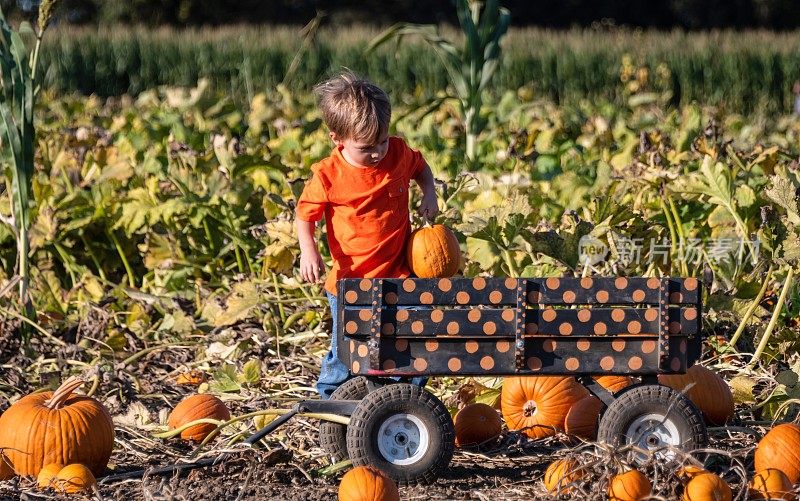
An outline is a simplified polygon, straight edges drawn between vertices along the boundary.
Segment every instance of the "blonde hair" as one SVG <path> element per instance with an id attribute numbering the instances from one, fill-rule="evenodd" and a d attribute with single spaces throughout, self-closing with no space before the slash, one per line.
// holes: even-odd
<path id="1" fill-rule="evenodd" d="M 315 86 L 314 90 L 318 97 L 318 103 L 328 128 L 341 139 L 351 139 L 359 141 L 376 141 L 388 133 L 391 116 L 391 106 L 387 94 L 379 87 L 347 70 Z"/>

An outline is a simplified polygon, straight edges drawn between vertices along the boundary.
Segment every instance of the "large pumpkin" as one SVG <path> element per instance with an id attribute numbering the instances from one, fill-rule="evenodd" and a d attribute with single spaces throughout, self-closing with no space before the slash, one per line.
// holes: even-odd
<path id="1" fill-rule="evenodd" d="M 399 501 L 399 493 L 395 482 L 381 471 L 371 466 L 359 466 L 352 469 L 345 474 L 341 480 L 338 492 L 338 497 L 339 501 Z"/>
<path id="2" fill-rule="evenodd" d="M 213 395 L 207 394 L 195 394 L 184 399 L 173 409 L 168 418 L 169 429 L 176 429 L 191 422 L 201 419 L 212 419 L 222 421 L 226 421 L 231 418 L 229 409 L 220 399 Z M 210 423 L 199 423 L 182 431 L 180 435 L 182 439 L 200 442 L 209 434 L 216 429 L 217 425 Z"/>
<path id="3" fill-rule="evenodd" d="M 749 499 L 757 500 L 780 499 L 790 501 L 796 499 L 792 493 L 794 487 L 786 475 L 779 469 L 770 468 L 756 473 L 749 485 Z"/>
<path id="4" fill-rule="evenodd" d="M 685 374 L 667 375 L 659 375 L 658 378 L 660 383 L 681 392 L 690 384 L 695 384 L 686 391 L 686 395 L 698 408 L 710 424 L 723 425 L 734 415 L 734 403 L 732 393 L 728 385 L 717 373 L 699 365 L 693 365 Z"/>
<path id="5" fill-rule="evenodd" d="M 460 261 L 460 247 L 458 241 L 452 231 L 440 224 L 427 225 L 412 232 L 408 242 L 406 251 L 408 265 L 415 276 L 422 278 L 441 278 L 452 277 L 458 272 Z"/>
<path id="6" fill-rule="evenodd" d="M 703 473 L 694 477 L 686 484 L 683 497 L 684 501 L 732 501 L 732 492 L 729 485 L 725 481 L 715 474 L 711 473 Z"/>
<path id="7" fill-rule="evenodd" d="M 759 442 L 755 451 L 755 471 L 762 471 L 772 468 L 778 469 L 784 472 L 791 483 L 796 485 L 800 480 L 800 426 L 792 423 L 785 423 L 773 427 Z"/>
<path id="8" fill-rule="evenodd" d="M 43 465 L 53 463 L 83 463 L 96 474 L 102 473 L 106 467 L 112 452 L 114 441 L 114 430 L 111 417 L 101 403 L 91 397 L 72 393 L 85 382 L 81 379 L 71 376 L 54 393 L 50 391 L 32 394 L 24 397 L 10 407 L 0 418 L 0 447 L 18 475 L 37 476 Z"/>
<path id="9" fill-rule="evenodd" d="M 550 376 L 518 376 L 504 378 L 501 394 L 501 407 L 504 420 L 510 430 L 522 430 L 528 437 L 536 439 L 554 435 L 556 430 L 564 430 L 566 416 L 572 406 L 588 394 L 587 390 L 572 377 Z"/>
<path id="10" fill-rule="evenodd" d="M 562 494 L 568 493 L 571 489 L 571 484 L 580 481 L 585 474 L 585 470 L 581 468 L 579 463 L 575 460 L 570 458 L 566 458 L 553 461 L 546 470 L 543 479 L 543 483 L 546 490 L 551 494 L 558 492 Z"/>
<path id="11" fill-rule="evenodd" d="M 631 470 L 624 473 L 614 476 L 609 484 L 608 495 L 609 501 L 639 501 L 650 496 L 652 489 L 652 485 L 648 478 L 642 473 L 636 470 Z"/>
<path id="12" fill-rule="evenodd" d="M 597 436 L 598 418 L 603 405 L 601 401 L 593 395 L 587 395 L 573 405 L 569 410 L 565 418 L 565 433 L 589 440 L 594 440 Z"/>
<path id="13" fill-rule="evenodd" d="M 499 413 L 492 407 L 483 403 L 472 403 L 461 409 L 456 415 L 454 421 L 454 425 L 456 436 L 455 442 L 457 446 L 467 446 L 480 444 L 496 438 L 500 435 L 502 428 L 502 423 Z"/>

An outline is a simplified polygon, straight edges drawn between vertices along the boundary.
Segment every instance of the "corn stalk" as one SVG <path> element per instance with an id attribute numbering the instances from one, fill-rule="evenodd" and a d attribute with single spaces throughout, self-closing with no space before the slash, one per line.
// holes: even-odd
<path id="1" fill-rule="evenodd" d="M 394 39 L 400 42 L 404 36 L 414 35 L 422 37 L 440 57 L 459 103 L 466 134 L 466 156 L 471 161 L 475 161 L 477 140 L 487 121 L 479 114 L 483 103 L 482 95 L 497 69 L 500 61 L 500 44 L 507 31 L 510 21 L 510 13 L 506 8 L 500 7 L 498 0 L 488 0 L 484 3 L 476 0 L 456 0 L 456 6 L 459 22 L 465 39 L 463 48 L 456 48 L 454 44 L 440 35 L 438 27 L 431 25 L 423 25 L 399 22 L 378 35 L 370 44 L 367 50 L 369 52 L 390 40 Z"/>
<path id="2" fill-rule="evenodd" d="M 0 8 L 0 138 L 2 142 L 0 156 L 7 178 L 10 176 L 12 216 L 10 220 L 17 242 L 17 273 L 20 277 L 19 286 L 20 300 L 28 316 L 34 316 L 28 292 L 29 278 L 29 242 L 31 186 L 34 168 L 34 146 L 35 136 L 33 111 L 37 89 L 37 63 L 42 37 L 51 17 L 56 0 L 44 0 L 40 7 L 35 46 L 29 55 L 21 35 L 26 29 L 12 30 Z"/>

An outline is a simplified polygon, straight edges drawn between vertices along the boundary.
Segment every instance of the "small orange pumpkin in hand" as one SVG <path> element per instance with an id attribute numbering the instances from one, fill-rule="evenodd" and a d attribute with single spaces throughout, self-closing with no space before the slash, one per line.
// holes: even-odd
<path id="1" fill-rule="evenodd" d="M 456 415 L 454 421 L 454 425 L 456 436 L 455 442 L 457 446 L 467 446 L 480 444 L 496 438 L 500 435 L 502 428 L 502 423 L 499 413 L 492 407 L 483 403 L 472 403 L 461 409 Z"/>
<path id="2" fill-rule="evenodd" d="M 457 238 L 451 230 L 441 224 L 427 225 L 412 232 L 407 245 L 406 253 L 408 265 L 413 273 L 420 278 L 445 278 L 454 276 L 458 272 L 461 256 L 460 248 Z"/>
<path id="3" fill-rule="evenodd" d="M 208 394 L 196 394 L 186 398 L 177 405 L 169 415 L 168 424 L 170 429 L 176 429 L 191 422 L 201 419 L 212 419 L 222 421 L 228 421 L 231 417 L 230 412 L 226 405 L 216 396 Z M 199 423 L 182 431 L 180 435 L 182 439 L 198 442 L 202 441 L 218 427 L 213 423 Z"/>
<path id="4" fill-rule="evenodd" d="M 338 492 L 338 497 L 339 501 L 399 501 L 399 493 L 395 482 L 381 471 L 374 467 L 370 466 L 359 466 L 352 469 L 345 474 L 341 480 Z"/>
<path id="5" fill-rule="evenodd" d="M 631 470 L 624 473 L 614 476 L 610 483 L 608 493 L 609 501 L 639 501 L 650 496 L 652 491 L 652 485 L 649 479 L 642 473 L 636 470 Z"/>

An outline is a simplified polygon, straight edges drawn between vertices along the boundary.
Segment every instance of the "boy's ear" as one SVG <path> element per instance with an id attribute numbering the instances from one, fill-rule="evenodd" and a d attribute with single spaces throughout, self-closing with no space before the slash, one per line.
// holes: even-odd
<path id="1" fill-rule="evenodd" d="M 340 145 L 341 141 L 334 132 L 329 132 L 329 135 L 332 141 L 338 146 Z"/>

